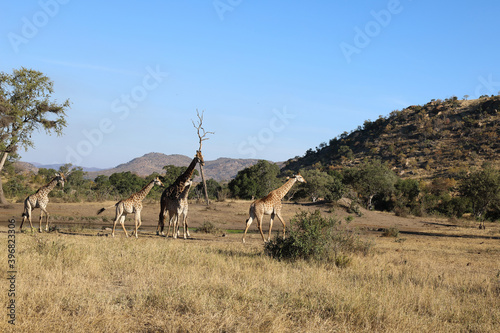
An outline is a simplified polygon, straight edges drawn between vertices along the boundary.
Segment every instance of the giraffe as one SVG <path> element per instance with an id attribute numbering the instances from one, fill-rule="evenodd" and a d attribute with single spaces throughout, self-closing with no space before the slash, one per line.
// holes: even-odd
<path id="1" fill-rule="evenodd" d="M 281 210 L 282 206 L 281 201 L 282 199 L 295 183 L 297 181 L 306 183 L 305 179 L 299 174 L 295 175 L 279 188 L 272 191 L 265 197 L 254 201 L 251 205 L 249 211 L 249 219 L 247 219 L 244 234 L 242 241 L 245 242 L 246 233 L 255 218 L 257 221 L 257 225 L 263 240 L 265 242 L 264 235 L 262 229 L 262 221 L 264 215 L 271 215 L 269 231 L 267 242 L 270 240 L 274 217 L 277 216 L 280 220 L 283 226 L 283 239 L 285 236 L 285 222 L 281 214 Z"/>
<path id="2" fill-rule="evenodd" d="M 165 216 L 169 215 L 169 226 L 167 232 L 167 238 L 169 234 L 171 226 L 173 226 L 172 236 L 174 239 L 178 237 L 179 233 L 179 219 L 182 214 L 182 218 L 184 230 L 184 239 L 190 236 L 187 223 L 188 203 L 188 194 L 193 182 L 192 180 L 188 180 L 185 185 L 184 191 L 181 194 L 178 199 L 173 199 L 167 198 L 166 203 L 164 215 Z M 163 225 L 158 224 L 157 229 L 157 235 L 164 235 L 163 230 Z"/>
<path id="3" fill-rule="evenodd" d="M 178 177 L 174 183 L 164 190 L 161 196 L 160 204 L 160 208 L 159 219 L 157 229 L 157 235 L 163 234 L 164 222 L 167 211 L 167 201 L 170 200 L 174 201 L 178 201 L 180 196 L 184 190 L 187 182 L 191 177 L 198 162 L 203 167 L 204 163 L 203 157 L 200 150 L 198 150 L 195 156 L 190 164 L 184 173 Z"/>
<path id="4" fill-rule="evenodd" d="M 54 178 L 50 182 L 44 186 L 38 189 L 36 193 L 29 196 L 24 200 L 24 211 L 22 214 L 23 219 L 20 226 L 20 230 L 22 231 L 22 227 L 25 220 L 28 219 L 32 230 L 33 228 L 31 216 L 32 216 L 32 212 L 36 207 L 41 209 L 39 224 L 40 222 L 39 232 L 42 232 L 42 219 L 44 212 L 46 217 L 46 231 L 48 231 L 49 221 L 49 214 L 46 208 L 49 201 L 48 195 L 59 182 L 64 188 L 64 183 L 66 179 L 63 173 L 56 173 Z"/>
<path id="5" fill-rule="evenodd" d="M 122 227 L 125 233 L 126 237 L 129 237 L 124 225 L 125 219 L 127 215 L 134 213 L 135 225 L 135 230 L 133 233 L 137 239 L 138 237 L 138 229 L 142 223 L 141 220 L 141 211 L 143 207 L 142 202 L 147 195 L 153 187 L 155 185 L 163 186 L 162 182 L 160 181 L 159 177 L 156 177 L 138 192 L 133 194 L 128 198 L 124 200 L 121 200 L 114 205 L 109 207 L 102 208 L 96 213 L 99 215 L 105 210 L 116 206 L 116 211 L 115 218 L 112 231 L 112 237 L 116 236 L 115 235 L 115 228 L 119 219 Z"/>

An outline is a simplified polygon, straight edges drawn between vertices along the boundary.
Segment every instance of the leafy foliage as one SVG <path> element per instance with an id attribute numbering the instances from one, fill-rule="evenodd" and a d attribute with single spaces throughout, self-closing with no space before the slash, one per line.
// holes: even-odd
<path id="1" fill-rule="evenodd" d="M 479 219 L 483 219 L 488 211 L 492 210 L 496 210 L 498 215 L 498 211 L 500 208 L 500 171 L 487 164 L 483 169 L 472 172 L 465 178 L 459 187 L 459 191 L 462 196 L 471 202 L 473 215 Z"/>
<path id="2" fill-rule="evenodd" d="M 219 200 L 221 195 L 222 187 L 216 180 L 212 179 L 208 179 L 206 182 L 207 189 L 208 195 L 211 200 Z M 198 196 L 200 200 L 203 196 L 203 184 L 201 181 L 200 183 L 196 185 L 194 193 Z"/>
<path id="3" fill-rule="evenodd" d="M 34 147 L 34 143 L 31 137 L 32 132 L 36 130 L 43 130 L 49 133 L 54 132 L 59 135 L 62 135 L 62 130 L 66 125 L 65 112 L 70 104 L 69 99 L 60 104 L 50 100 L 53 90 L 53 82 L 46 76 L 40 72 L 22 67 L 20 70 L 13 70 L 13 74 L 0 73 L 0 111 L 2 116 L 2 120 L 0 124 L 0 152 L 12 152 L 20 145 L 25 148 Z"/>
<path id="4" fill-rule="evenodd" d="M 279 167 L 275 164 L 262 160 L 255 165 L 238 172 L 237 176 L 228 184 L 230 190 L 234 196 L 244 199 L 259 198 L 264 196 L 281 185 L 277 177 L 280 171 Z"/>
<path id="5" fill-rule="evenodd" d="M 290 235 L 285 239 L 279 236 L 265 244 L 265 253 L 269 256 L 278 260 L 282 260 L 295 261 L 299 259 L 321 262 L 333 263 L 338 266 L 344 266 L 348 264 L 350 260 L 348 256 L 353 253 L 358 252 L 367 253 L 371 245 L 360 240 L 359 235 L 353 231 L 341 226 L 341 221 L 331 218 L 323 218 L 319 210 L 311 213 L 305 212 L 298 213 L 290 223 Z"/>
<path id="6" fill-rule="evenodd" d="M 26 149 L 34 147 L 32 132 L 44 130 L 48 134 L 54 132 L 58 135 L 62 135 L 62 130 L 66 125 L 66 110 L 70 105 L 69 99 L 60 104 L 50 99 L 53 92 L 53 82 L 41 72 L 22 67 L 18 70 L 13 70 L 12 75 L 0 71 L 0 175 L 8 155 L 15 154 L 18 148 L 22 147 Z M 0 204 L 6 203 L 0 176 Z"/>
<path id="7" fill-rule="evenodd" d="M 181 166 L 167 165 L 162 168 L 165 170 L 165 175 L 160 177 L 160 179 L 166 188 L 167 187 L 168 187 L 174 183 L 177 179 L 180 176 L 187 170 L 187 166 Z M 199 175 L 198 171 L 195 169 L 193 172 L 193 178 Z"/>
<path id="8" fill-rule="evenodd" d="M 379 160 L 372 160 L 365 162 L 359 166 L 346 169 L 344 173 L 344 179 L 345 183 L 351 186 L 364 200 L 368 209 L 373 209 L 373 199 L 376 195 L 383 199 L 391 196 L 395 189 L 395 185 L 397 181 L 397 177 L 391 169 Z"/>
<path id="9" fill-rule="evenodd" d="M 317 169 L 311 169 L 309 170 L 301 170 L 300 173 L 307 181 L 307 183 L 302 185 L 303 190 L 310 199 L 314 202 L 321 198 L 329 201 L 332 200 L 337 200 L 341 198 L 345 191 L 342 181 L 342 177 L 339 173 L 331 172 L 328 173 Z"/>

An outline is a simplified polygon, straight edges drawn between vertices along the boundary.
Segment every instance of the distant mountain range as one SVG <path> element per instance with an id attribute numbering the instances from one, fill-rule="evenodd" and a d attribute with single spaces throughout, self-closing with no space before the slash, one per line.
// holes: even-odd
<path id="1" fill-rule="evenodd" d="M 57 170 L 64 164 L 43 164 L 35 162 L 19 162 L 21 163 L 25 163 L 30 164 L 36 168 L 39 169 L 37 168 L 53 169 Z M 98 171 L 103 170 L 103 169 L 92 167 L 82 167 L 83 171 L 88 172 Z"/>
<path id="2" fill-rule="evenodd" d="M 167 165 L 182 166 L 188 166 L 194 157 L 190 157 L 183 155 L 176 154 L 168 155 L 161 153 L 148 153 L 141 157 L 136 158 L 126 163 L 121 164 L 113 168 L 109 169 L 88 168 L 82 167 L 87 174 L 87 178 L 93 179 L 99 175 L 105 175 L 109 176 L 114 173 L 125 172 L 129 171 L 140 176 L 147 176 L 155 172 L 162 174 L 164 173 L 163 167 Z M 242 170 L 255 164 L 260 160 L 256 159 L 243 159 L 219 158 L 212 161 L 205 161 L 204 172 L 207 179 L 213 179 L 217 181 L 231 180 L 237 175 L 238 171 Z M 25 171 L 37 172 L 38 168 L 50 168 L 58 170 L 62 164 L 45 165 L 38 163 L 16 162 L 16 168 Z M 199 170 L 199 165 L 196 169 Z"/>

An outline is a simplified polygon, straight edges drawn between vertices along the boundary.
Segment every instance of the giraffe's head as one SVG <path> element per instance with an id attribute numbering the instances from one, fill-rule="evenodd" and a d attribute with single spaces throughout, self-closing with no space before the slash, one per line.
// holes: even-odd
<path id="1" fill-rule="evenodd" d="M 164 187 L 164 185 L 159 178 L 160 177 L 156 177 L 153 181 L 155 186 L 156 185 L 157 185 L 161 187 Z"/>
<path id="2" fill-rule="evenodd" d="M 53 179 L 56 179 L 58 183 L 60 183 L 63 188 L 66 180 L 66 179 L 63 173 L 55 173 L 55 178 Z"/>
<path id="3" fill-rule="evenodd" d="M 298 181 L 300 182 L 307 183 L 305 179 L 298 173 L 299 174 L 294 175 L 293 178 L 294 178 Z"/>
<path id="4" fill-rule="evenodd" d="M 197 150 L 196 154 L 195 158 L 196 157 L 201 166 L 204 166 L 204 160 L 200 150 Z"/>

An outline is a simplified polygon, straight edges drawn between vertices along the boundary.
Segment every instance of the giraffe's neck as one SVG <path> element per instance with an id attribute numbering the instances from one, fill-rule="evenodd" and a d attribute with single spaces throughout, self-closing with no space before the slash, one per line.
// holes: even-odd
<path id="1" fill-rule="evenodd" d="M 198 161 L 197 157 L 195 157 L 184 173 L 178 177 L 172 185 L 171 185 L 164 191 L 162 196 L 165 195 L 170 198 L 179 198 L 179 197 L 184 189 L 186 181 L 191 178 L 192 175 L 194 171 L 196 165 Z"/>
<path id="2" fill-rule="evenodd" d="M 138 192 L 134 194 L 134 198 L 140 201 L 142 201 L 147 195 L 150 192 L 154 185 L 154 180 L 151 181 L 151 182 Z"/>
<path id="3" fill-rule="evenodd" d="M 279 196 L 280 200 L 282 199 L 295 183 L 298 180 L 295 178 L 291 178 L 283 185 L 279 188 L 275 190 L 275 193 Z"/>
<path id="4" fill-rule="evenodd" d="M 184 199 L 187 198 L 191 185 L 186 185 L 184 189 L 180 196 L 180 199 Z"/>
<path id="5" fill-rule="evenodd" d="M 198 162 L 197 157 L 195 157 L 190 164 L 186 170 L 176 181 L 177 184 L 183 184 L 188 180 L 191 178 L 197 163 Z"/>
<path id="6" fill-rule="evenodd" d="M 54 177 L 49 183 L 42 187 L 37 191 L 40 195 L 45 196 L 47 196 L 54 188 L 57 185 L 58 181 L 57 177 Z"/>

